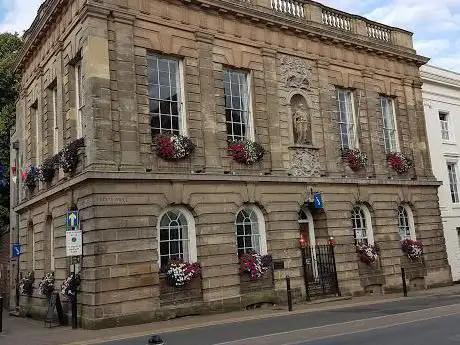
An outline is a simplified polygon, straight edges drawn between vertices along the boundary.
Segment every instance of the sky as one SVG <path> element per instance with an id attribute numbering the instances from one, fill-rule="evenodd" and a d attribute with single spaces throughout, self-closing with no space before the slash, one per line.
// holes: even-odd
<path id="1" fill-rule="evenodd" d="M 402 28 L 414 32 L 414 40 L 417 53 L 431 58 L 430 64 L 454 71 L 460 72 L 460 0 L 319 0 L 318 2 L 347 12 L 361 15 L 365 17 L 385 24 Z M 43 0 L 0 0 L 0 33 L 5 31 L 23 33 L 31 24 L 40 5 Z"/>

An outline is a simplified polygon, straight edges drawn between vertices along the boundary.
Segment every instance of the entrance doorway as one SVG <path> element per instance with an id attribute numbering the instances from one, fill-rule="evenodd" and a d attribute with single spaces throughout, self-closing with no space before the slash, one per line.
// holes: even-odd
<path id="1" fill-rule="evenodd" d="M 311 212 L 307 209 L 302 209 L 299 213 L 298 221 L 299 223 L 300 234 L 304 244 L 301 249 L 302 255 L 302 263 L 307 300 L 313 297 L 340 295 L 337 276 L 335 258 L 334 247 L 328 244 L 324 245 L 317 245 L 313 217 Z"/>

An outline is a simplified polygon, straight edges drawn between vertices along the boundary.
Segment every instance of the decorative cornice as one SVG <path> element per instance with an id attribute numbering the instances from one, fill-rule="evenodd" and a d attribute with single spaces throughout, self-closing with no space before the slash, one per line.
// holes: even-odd
<path id="1" fill-rule="evenodd" d="M 363 78 L 374 79 L 374 72 L 368 69 L 363 69 L 361 72 L 361 74 Z"/>
<path id="2" fill-rule="evenodd" d="M 195 34 L 195 38 L 197 42 L 200 42 L 209 44 L 213 44 L 214 40 L 214 36 L 211 34 L 206 32 L 200 31 L 196 31 Z"/>
<path id="3" fill-rule="evenodd" d="M 247 182 L 260 183 L 284 183 L 316 185 L 322 184 L 350 185 L 365 185 L 408 186 L 429 186 L 438 187 L 443 183 L 436 180 L 391 180 L 384 178 L 369 179 L 365 178 L 352 178 L 346 179 L 342 178 L 312 177 L 296 177 L 283 175 L 277 176 L 222 175 L 210 174 L 197 174 L 163 173 L 124 172 L 100 170 L 89 170 L 65 182 L 53 187 L 45 192 L 29 200 L 25 201 L 18 206 L 14 208 L 14 212 L 21 213 L 38 203 L 49 198 L 54 195 L 65 192 L 81 184 L 91 180 L 138 181 L 172 181 L 213 183 L 217 182 L 222 183 L 243 183 Z"/>
<path id="4" fill-rule="evenodd" d="M 276 58 L 277 54 L 277 51 L 271 48 L 263 47 L 261 51 L 263 56 L 272 58 Z"/>
<path id="5" fill-rule="evenodd" d="M 330 64 L 331 64 L 329 61 L 325 60 L 318 60 L 316 61 L 317 67 L 317 68 L 328 69 L 330 68 Z"/>
<path id="6" fill-rule="evenodd" d="M 297 35 L 305 35 L 313 40 L 320 40 L 332 44 L 341 44 L 358 49 L 363 49 L 369 52 L 401 60 L 421 66 L 427 63 L 429 59 L 416 54 L 414 50 L 389 43 L 370 40 L 351 31 L 342 31 L 314 22 L 274 12 L 270 8 L 249 4 L 243 1 L 215 0 L 180 0 L 188 6 L 195 5 L 206 7 L 208 11 L 213 10 L 226 13 L 271 27 L 291 31 Z M 16 68 L 21 68 L 28 57 L 32 55 L 36 47 L 40 46 L 41 40 L 46 36 L 46 31 L 51 22 L 62 12 L 62 8 L 72 0 L 46 0 L 40 8 L 39 12 L 31 27 L 27 32 L 24 46 L 19 55 Z M 89 15 L 105 18 L 107 14 L 107 10 L 116 11 L 116 9 L 99 2 L 88 0 L 82 10 L 85 14 L 82 18 Z M 136 18 L 125 11 L 125 17 L 118 13 L 113 17 L 131 22 Z M 387 27 L 382 24 L 377 24 L 393 31 L 409 34 L 409 32 L 396 28 Z M 301 1 L 308 5 L 320 6 L 316 2 L 305 0 Z M 361 17 L 349 14 L 350 18 L 361 18 Z M 143 15 L 140 11 L 138 15 Z"/>

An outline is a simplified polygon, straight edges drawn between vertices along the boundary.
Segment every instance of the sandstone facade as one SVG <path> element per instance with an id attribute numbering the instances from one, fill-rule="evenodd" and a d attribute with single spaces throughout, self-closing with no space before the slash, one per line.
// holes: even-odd
<path id="1" fill-rule="evenodd" d="M 317 244 L 325 244 L 331 236 L 337 241 L 335 260 L 341 294 L 376 293 L 401 289 L 400 267 L 406 267 L 411 286 L 429 287 L 451 283 L 437 196 L 438 183 L 432 175 L 425 128 L 419 67 L 428 61 L 414 52 L 410 33 L 385 26 L 308 1 L 163 1 L 77 0 L 71 1 L 47 0 L 27 36 L 27 43 L 18 66 L 23 72 L 22 95 L 18 105 L 17 125 L 13 140 L 19 140 L 20 156 L 17 167 L 39 164 L 83 134 L 86 146 L 78 152 L 79 164 L 74 174 L 66 174 L 61 167 L 52 181 L 30 190 L 22 188 L 18 207 L 20 237 L 22 246 L 21 272 L 34 270 L 36 278 L 53 269 L 60 284 L 68 274 L 70 259 L 65 256 L 65 213 L 72 205 L 79 208 L 83 233 L 82 284 L 79 300 L 82 325 L 92 328 L 132 323 L 190 313 L 225 310 L 263 302 L 273 302 L 283 295 L 285 274 L 290 276 L 298 298 L 306 295 L 299 239 L 298 213 L 317 190 L 324 199 L 324 211 L 311 214 Z M 175 163 L 158 158 L 151 137 L 151 58 L 156 54 L 177 59 L 183 97 L 180 131 L 190 137 L 197 148 L 190 158 Z M 195 233 L 188 253 L 202 264 L 202 278 L 186 289 L 175 290 L 168 287 L 159 271 L 159 225 L 165 211 L 179 209 L 187 218 L 189 233 Z M 249 166 L 234 162 L 228 151 L 226 119 L 226 71 L 230 69 L 247 74 L 251 137 L 267 151 L 261 161 Z M 252 282 L 239 274 L 235 217 L 244 206 L 256 211 L 262 249 L 285 267 L 271 271 L 264 281 Z M 337 88 L 354 94 L 348 106 L 353 106 L 359 149 L 368 155 L 367 167 L 355 173 L 342 157 Z M 398 174 L 387 165 L 386 146 L 382 125 L 382 96 L 393 100 L 396 122 L 396 149 L 409 155 L 414 165 L 406 174 Z M 381 249 L 379 262 L 371 268 L 358 262 L 351 212 L 358 206 L 366 210 L 367 231 Z M 401 251 L 398 218 L 399 206 L 410 210 L 411 234 L 424 244 L 423 263 L 409 263 Z M 308 134 L 299 142 L 293 114 L 301 108 L 308 115 Z M 35 290 L 33 297 L 21 297 L 21 307 L 33 313 L 43 312 L 44 301 Z"/>

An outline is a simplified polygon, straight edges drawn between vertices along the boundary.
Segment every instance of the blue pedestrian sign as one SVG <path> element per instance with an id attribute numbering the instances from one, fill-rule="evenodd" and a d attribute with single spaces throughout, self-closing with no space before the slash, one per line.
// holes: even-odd
<path id="1" fill-rule="evenodd" d="M 323 207 L 323 201 L 321 195 L 321 193 L 317 192 L 315 192 L 313 197 L 314 201 L 314 205 L 315 209 L 322 209 Z"/>
<path id="2" fill-rule="evenodd" d="M 66 221 L 66 225 L 67 231 L 70 231 L 79 230 L 79 211 L 68 211 L 67 214 Z"/>
<path id="3" fill-rule="evenodd" d="M 21 255 L 21 245 L 19 243 L 15 243 L 14 245 L 13 243 L 12 250 L 12 256 L 13 258 L 18 257 Z"/>

